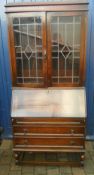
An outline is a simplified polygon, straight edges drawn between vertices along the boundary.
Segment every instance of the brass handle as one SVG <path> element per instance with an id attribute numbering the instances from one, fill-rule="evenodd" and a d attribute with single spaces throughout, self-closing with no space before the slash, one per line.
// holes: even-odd
<path id="1" fill-rule="evenodd" d="M 25 136 L 28 132 L 28 130 L 26 129 L 24 129 L 24 134 Z"/>
<path id="2" fill-rule="evenodd" d="M 43 54 L 45 60 L 46 58 L 46 49 L 44 49 Z"/>
<path id="3" fill-rule="evenodd" d="M 74 134 L 75 133 L 74 129 L 71 129 L 71 134 Z"/>

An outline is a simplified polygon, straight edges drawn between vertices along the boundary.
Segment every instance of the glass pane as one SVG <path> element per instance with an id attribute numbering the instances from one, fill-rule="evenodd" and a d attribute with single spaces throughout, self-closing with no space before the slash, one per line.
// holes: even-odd
<path id="1" fill-rule="evenodd" d="M 24 83 L 36 83 L 36 79 L 34 78 L 24 78 Z"/>
<path id="2" fill-rule="evenodd" d="M 34 18 L 32 17 L 21 17 L 20 20 L 20 24 L 31 24 L 32 23 L 33 25 L 34 21 Z"/>
<path id="3" fill-rule="evenodd" d="M 60 83 L 70 83 L 79 82 L 79 78 L 80 60 L 80 44 L 81 26 L 81 16 L 53 16 L 51 19 L 51 32 L 52 50 L 52 81 L 55 82 L 57 81 L 58 85 Z"/>
<path id="4" fill-rule="evenodd" d="M 25 49 L 28 44 L 27 35 L 25 32 L 24 34 L 22 30 L 20 34 L 21 44 L 21 46 L 23 53 Z"/>
<path id="5" fill-rule="evenodd" d="M 52 37 L 53 41 L 52 39 L 54 45 L 54 42 L 58 41 L 58 37 L 57 33 L 58 27 L 57 29 L 57 24 L 53 24 L 51 25 L 52 31 Z"/>
<path id="6" fill-rule="evenodd" d="M 41 17 L 36 17 L 25 17 L 13 18 L 13 26 L 14 32 L 15 46 L 16 60 L 17 78 L 17 82 L 20 83 L 43 83 L 43 65 L 42 46 L 42 24 Z"/>
<path id="7" fill-rule="evenodd" d="M 68 48 L 72 50 L 73 44 L 73 33 L 74 35 L 73 30 L 73 26 L 74 28 L 73 24 L 67 24 L 66 27 L 66 36 L 64 37 L 67 37 L 63 39 L 67 42 L 66 43 L 69 47 Z"/>
<path id="8" fill-rule="evenodd" d="M 40 25 L 36 25 L 36 30 L 37 42 L 36 40 L 37 44 L 38 45 L 42 45 L 42 41 L 41 38 L 42 34 L 42 30 Z"/>
<path id="9" fill-rule="evenodd" d="M 42 46 L 42 42 L 41 38 L 37 37 L 36 40 L 36 45 L 38 46 Z"/>
<path id="10" fill-rule="evenodd" d="M 32 57 L 30 60 L 30 71 L 31 77 L 35 77 L 36 75 L 36 62 L 35 57 Z"/>
<path id="11" fill-rule="evenodd" d="M 52 68 L 53 66 L 52 73 L 53 77 L 56 76 L 57 76 L 58 72 L 58 59 L 52 59 Z"/>
<path id="12" fill-rule="evenodd" d="M 72 59 L 70 58 L 69 57 L 66 61 L 66 69 L 67 67 L 66 72 L 66 76 L 72 76 Z"/>
<path id="13" fill-rule="evenodd" d="M 69 23 L 73 23 L 73 17 L 71 16 L 66 17 L 68 16 L 60 16 L 59 19 L 59 23 L 61 23 L 65 24 L 63 23 L 68 24 Z"/>
<path id="14" fill-rule="evenodd" d="M 58 50 L 52 52 L 52 57 L 54 58 L 58 58 Z"/>
<path id="15" fill-rule="evenodd" d="M 19 18 L 14 18 L 13 20 L 13 24 L 19 24 Z"/>
<path id="16" fill-rule="evenodd" d="M 79 78 L 74 78 L 74 82 L 77 83 L 79 83 Z"/>
<path id="17" fill-rule="evenodd" d="M 27 26 L 25 25 L 20 25 L 20 30 L 21 34 L 26 35 L 27 35 Z"/>
<path id="18" fill-rule="evenodd" d="M 59 24 L 59 30 L 58 28 L 59 36 L 59 41 L 60 43 L 59 46 L 62 51 L 62 44 L 64 44 L 65 36 L 66 35 L 65 30 L 65 26 L 63 24 Z"/>
<path id="19" fill-rule="evenodd" d="M 57 16 L 53 16 L 51 20 L 52 23 L 57 23 L 58 16 L 57 18 Z"/>
<path id="20" fill-rule="evenodd" d="M 37 59 L 42 59 L 42 48 L 37 46 Z"/>
<path id="21" fill-rule="evenodd" d="M 38 59 L 37 61 L 38 67 L 38 73 L 39 77 L 42 77 L 42 70 L 43 64 L 42 59 Z"/>
<path id="22" fill-rule="evenodd" d="M 22 75 L 22 60 L 20 59 L 16 59 L 16 64 L 17 70 L 17 74 L 20 78 Z"/>
<path id="23" fill-rule="evenodd" d="M 17 77 L 17 83 L 21 83 L 22 85 L 23 82 L 23 78 L 21 78 Z"/>
<path id="24" fill-rule="evenodd" d="M 75 16 L 75 23 L 77 23 L 81 24 L 81 16 Z"/>
<path id="25" fill-rule="evenodd" d="M 81 36 L 80 38 L 81 28 L 81 23 L 77 24 L 76 23 L 74 27 L 75 27 L 74 42 L 74 45 L 80 45 L 80 40 Z"/>
<path id="26" fill-rule="evenodd" d="M 80 60 L 80 50 L 79 52 L 75 51 L 74 54 L 74 58 L 79 58 Z"/>
<path id="27" fill-rule="evenodd" d="M 30 36 L 31 34 L 32 38 L 34 36 L 36 32 L 35 31 L 35 26 L 33 25 L 29 25 L 28 28 L 28 32 Z"/>
<path id="28" fill-rule="evenodd" d="M 37 23 L 41 23 L 41 17 L 35 17 L 35 22 Z"/>
<path id="29" fill-rule="evenodd" d="M 75 59 L 74 62 L 74 76 L 79 76 L 79 69 L 80 63 L 79 59 Z"/>
<path id="30" fill-rule="evenodd" d="M 14 31 L 14 41 L 16 46 L 19 46 L 20 44 L 20 33 L 19 26 L 15 26 L 13 27 Z"/>
<path id="31" fill-rule="evenodd" d="M 60 76 L 60 81 L 59 79 L 60 83 L 71 83 L 72 81 L 73 80 L 69 77 L 63 77 L 61 78 Z"/>
<path id="32" fill-rule="evenodd" d="M 65 75 L 65 71 L 64 73 L 65 67 L 65 60 L 62 56 L 61 54 L 59 61 L 59 76 L 61 77 Z"/>
<path id="33" fill-rule="evenodd" d="M 21 58 L 21 47 L 20 46 L 16 46 L 15 49 L 16 54 L 16 58 Z"/>
<path id="34" fill-rule="evenodd" d="M 32 52 L 34 52 L 36 48 L 36 46 L 35 37 L 29 37 L 29 44 L 31 47 Z"/>
<path id="35" fill-rule="evenodd" d="M 53 83 L 57 83 L 58 82 L 58 78 L 54 77 L 52 77 L 52 81 Z"/>
<path id="36" fill-rule="evenodd" d="M 54 52 L 58 52 L 58 46 L 56 45 L 52 45 L 53 54 Z"/>
<path id="37" fill-rule="evenodd" d="M 23 62 L 23 73 L 24 77 L 28 77 L 29 75 L 29 65 L 28 60 L 25 54 L 24 53 L 22 58 Z"/>

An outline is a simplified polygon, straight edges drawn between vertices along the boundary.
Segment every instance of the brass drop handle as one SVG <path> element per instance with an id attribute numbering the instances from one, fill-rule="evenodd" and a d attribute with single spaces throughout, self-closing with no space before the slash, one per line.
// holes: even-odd
<path id="1" fill-rule="evenodd" d="M 45 60 L 46 58 L 46 49 L 44 49 L 43 54 Z"/>
<path id="2" fill-rule="evenodd" d="M 24 129 L 24 135 L 27 134 L 28 130 L 26 129 Z"/>
<path id="3" fill-rule="evenodd" d="M 71 146 L 72 145 L 75 145 L 76 144 L 75 141 L 70 141 Z"/>
<path id="4" fill-rule="evenodd" d="M 74 134 L 75 131 L 73 130 L 75 129 L 71 129 L 71 134 Z"/>

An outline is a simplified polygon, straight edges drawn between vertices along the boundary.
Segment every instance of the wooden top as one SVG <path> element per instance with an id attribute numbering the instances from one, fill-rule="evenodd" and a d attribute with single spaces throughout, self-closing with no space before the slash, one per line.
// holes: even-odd
<path id="1" fill-rule="evenodd" d="M 86 0 L 70 0 L 72 1 L 66 0 L 65 2 L 65 0 L 62 2 L 38 2 L 32 3 L 34 2 L 22 3 L 10 3 L 4 6 L 6 7 L 6 11 L 4 12 L 9 13 L 25 12 L 36 11 L 63 11 L 61 10 L 66 11 L 79 11 L 77 10 L 83 11 L 87 11 L 88 9 L 88 1 Z"/>
<path id="2" fill-rule="evenodd" d="M 14 117 L 77 117 L 86 117 L 86 100 L 85 89 L 83 88 L 64 89 L 31 89 L 27 88 L 27 89 L 14 88 L 12 92 L 12 107 L 11 116 Z"/>
<path id="3" fill-rule="evenodd" d="M 64 0 L 60 2 L 56 1 L 58 2 L 29 2 L 25 3 L 27 2 L 19 3 L 9 3 L 5 5 L 5 7 L 18 6 L 33 6 L 31 5 L 36 6 L 39 5 L 37 6 L 48 5 L 60 5 L 64 4 L 62 5 L 67 4 L 67 5 L 70 4 L 88 4 L 89 3 L 88 0 L 70 0 L 72 1 L 68 0 Z"/>

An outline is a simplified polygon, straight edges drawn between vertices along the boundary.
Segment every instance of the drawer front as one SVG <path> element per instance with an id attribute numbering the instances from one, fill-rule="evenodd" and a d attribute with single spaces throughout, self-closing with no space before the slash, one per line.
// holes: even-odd
<path id="1" fill-rule="evenodd" d="M 16 118 L 12 118 L 12 122 L 15 127 L 15 125 L 18 126 L 25 126 L 23 125 L 27 126 L 32 124 L 34 125 L 38 125 L 43 124 L 41 125 L 46 125 L 46 128 L 49 124 L 50 126 L 53 125 L 51 126 L 56 125 L 62 125 L 66 126 L 64 125 L 68 126 L 72 125 L 79 126 L 84 126 L 85 124 L 85 119 L 83 118 L 61 118 L 57 117 L 59 118 L 56 117 L 52 118 L 54 117 L 49 118 L 51 117 L 47 118 L 48 117 L 44 118 L 46 117 L 42 118 L 44 117 L 40 118 L 39 116 L 39 118 L 35 117 L 37 118 L 29 117 L 31 118 L 25 117 L 26 118 L 20 117 Z"/>
<path id="2" fill-rule="evenodd" d="M 75 136 L 79 135 L 77 136 L 84 136 L 84 131 L 85 131 L 84 127 L 77 127 L 73 126 L 69 127 L 65 127 L 61 125 L 56 125 L 52 126 L 54 125 L 50 126 L 43 125 L 37 126 L 39 125 L 32 125 L 31 123 L 31 126 L 23 126 L 25 127 L 21 126 L 15 126 L 13 127 L 13 131 L 14 135 L 37 135 L 35 134 L 39 135 L 37 134 L 41 135 L 39 134 L 45 135 L 50 134 L 54 135 L 53 134 L 70 135 Z"/>
<path id="3" fill-rule="evenodd" d="M 17 137 L 15 138 L 14 139 L 14 144 L 15 146 L 19 145 L 17 146 L 23 146 L 21 147 L 26 146 L 24 147 L 31 146 L 37 146 L 35 145 L 40 146 L 82 146 L 83 148 L 84 144 L 84 138 L 66 138 L 60 137 L 62 138 L 58 137 L 60 138 L 56 137 L 58 138 L 54 137 L 47 137 L 49 138 L 45 137 L 47 138 L 41 137 L 27 138 L 23 138 Z"/>

